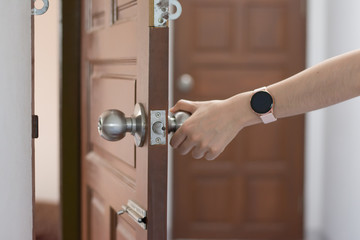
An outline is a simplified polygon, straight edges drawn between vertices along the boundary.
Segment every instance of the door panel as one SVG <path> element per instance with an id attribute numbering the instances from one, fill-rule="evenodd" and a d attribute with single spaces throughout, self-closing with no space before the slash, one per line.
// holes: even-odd
<path id="1" fill-rule="evenodd" d="M 97 131 L 99 114 L 109 109 L 117 109 L 123 112 L 127 118 L 133 114 L 135 104 L 140 103 L 144 105 L 147 118 L 147 132 L 150 124 L 148 117 L 151 110 L 168 110 L 168 28 L 155 28 L 149 23 L 152 1 L 97 0 L 83 0 L 82 22 L 82 130 L 82 239 L 107 240 L 123 239 L 152 240 L 166 239 L 167 159 L 167 145 L 150 146 L 148 133 L 143 147 L 136 147 L 134 143 L 134 137 L 128 133 L 121 141 L 113 142 L 107 141 L 100 137 Z M 128 200 L 132 200 L 147 212 L 147 229 L 144 229 L 126 213 L 118 216 L 117 212 L 127 204 Z"/>
<path id="2" fill-rule="evenodd" d="M 174 152 L 174 230 L 173 234 L 175 239 L 260 239 L 289 240 L 302 239 L 303 217 L 302 207 L 303 185 L 304 119 L 302 115 L 294 118 L 282 119 L 269 125 L 260 125 L 243 129 L 216 161 L 196 160 L 188 156 L 181 156 Z M 174 94 L 175 100 L 184 99 L 197 100 L 224 99 L 241 92 L 272 84 L 300 71 L 304 68 L 305 58 L 305 19 L 303 9 L 304 0 L 182 0 L 183 10 L 181 18 L 175 22 L 175 35 L 174 78 L 176 82 L 184 73 L 193 77 L 193 85 L 190 91 L 183 92 L 175 86 Z"/>
<path id="3" fill-rule="evenodd" d="M 136 231 L 134 227 L 132 226 L 126 221 L 121 217 L 117 215 L 115 211 L 112 212 L 114 221 L 113 224 L 113 226 L 115 231 L 113 232 L 112 239 L 116 240 L 120 240 L 124 239 L 129 240 L 136 240 Z"/>
<path id="4" fill-rule="evenodd" d="M 104 78 L 96 79 L 92 82 L 92 93 L 90 96 L 92 101 L 90 109 L 91 115 L 91 122 L 90 126 L 91 130 L 91 141 L 94 145 L 94 147 L 98 147 L 116 157 L 120 163 L 122 162 L 134 167 L 136 162 L 134 140 L 132 136 L 128 135 L 120 141 L 114 142 L 109 142 L 99 136 L 97 129 L 97 123 L 99 115 L 106 109 L 121 109 L 126 116 L 131 116 L 136 101 L 135 96 L 136 95 L 135 88 L 135 79 L 131 80 Z"/>

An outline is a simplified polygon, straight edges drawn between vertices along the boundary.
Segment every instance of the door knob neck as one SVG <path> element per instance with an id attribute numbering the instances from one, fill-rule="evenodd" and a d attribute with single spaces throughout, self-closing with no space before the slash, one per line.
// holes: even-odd
<path id="1" fill-rule="evenodd" d="M 190 114 L 186 112 L 179 111 L 174 114 L 174 116 L 169 116 L 168 119 L 168 132 L 176 132 L 182 125 L 190 116 Z"/>

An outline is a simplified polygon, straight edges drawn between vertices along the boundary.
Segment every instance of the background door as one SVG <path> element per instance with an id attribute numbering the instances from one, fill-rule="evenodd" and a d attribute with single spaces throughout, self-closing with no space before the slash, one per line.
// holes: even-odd
<path id="1" fill-rule="evenodd" d="M 245 129 L 239 134 L 216 161 L 197 160 L 177 155 L 175 150 L 174 163 L 174 218 L 173 235 L 175 239 L 268 239 L 285 240 L 302 239 L 303 221 L 303 185 L 304 117 L 298 116 L 293 118 L 283 119 L 269 125 L 259 125 Z M 182 0 L 183 11 L 181 18 L 175 22 L 174 90 L 175 100 L 184 99 L 198 100 L 223 99 L 243 91 L 247 91 L 274 83 L 302 70 L 305 64 L 305 0 Z"/>
<path id="2" fill-rule="evenodd" d="M 82 239 L 103 240 L 145 239 L 158 240 L 166 238 L 166 205 L 167 173 L 167 145 L 149 146 L 149 133 L 143 147 L 135 147 L 133 138 L 130 134 L 120 141 L 116 142 L 110 142 L 100 138 L 97 132 L 98 116 L 107 109 L 119 109 L 129 117 L 133 112 L 135 103 L 140 103 L 144 105 L 147 117 L 150 110 L 168 110 L 167 80 L 168 76 L 168 29 L 150 27 L 150 19 L 154 1 L 112 0 L 82 0 L 82 6 L 82 118 Z M 142 229 L 139 224 L 126 214 L 119 216 L 115 213 L 127 204 L 128 200 L 132 200 L 147 212 L 147 230 Z"/>

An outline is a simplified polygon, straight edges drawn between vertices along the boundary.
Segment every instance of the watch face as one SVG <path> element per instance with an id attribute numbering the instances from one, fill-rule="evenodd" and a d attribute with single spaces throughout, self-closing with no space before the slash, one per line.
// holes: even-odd
<path id="1" fill-rule="evenodd" d="M 263 114 L 268 112 L 272 109 L 273 103 L 273 99 L 271 95 L 268 92 L 264 91 L 261 91 L 257 92 L 252 96 L 251 101 L 250 103 L 252 108 L 255 112 L 259 114 Z"/>

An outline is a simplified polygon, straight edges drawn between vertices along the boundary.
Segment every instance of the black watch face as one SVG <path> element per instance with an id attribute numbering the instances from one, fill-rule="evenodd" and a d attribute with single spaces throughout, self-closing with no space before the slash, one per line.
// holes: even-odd
<path id="1" fill-rule="evenodd" d="M 254 111 L 259 114 L 263 114 L 269 112 L 271 109 L 273 105 L 273 101 L 272 97 L 268 92 L 264 91 L 259 91 L 254 94 L 251 99 L 251 106 Z"/>

